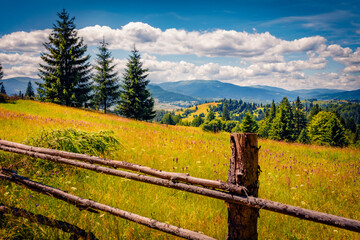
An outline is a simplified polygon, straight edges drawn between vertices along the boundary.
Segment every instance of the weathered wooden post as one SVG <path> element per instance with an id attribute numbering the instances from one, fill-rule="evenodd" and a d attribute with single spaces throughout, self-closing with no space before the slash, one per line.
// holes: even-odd
<path id="1" fill-rule="evenodd" d="M 246 187 L 247 191 L 246 192 L 247 195 L 257 197 L 258 195 L 258 178 L 259 174 L 258 159 L 258 149 L 257 134 L 253 133 L 235 133 L 231 135 L 231 147 L 232 151 L 228 176 L 228 183 Z M 228 211 L 228 233 L 227 238 L 228 240 L 243 239 L 258 239 L 257 228 L 257 219 L 259 215 L 259 210 L 257 209 L 235 204 L 227 203 Z"/>

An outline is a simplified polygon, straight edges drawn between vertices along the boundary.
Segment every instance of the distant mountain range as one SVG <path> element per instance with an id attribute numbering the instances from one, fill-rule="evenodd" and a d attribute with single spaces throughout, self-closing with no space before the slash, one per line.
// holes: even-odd
<path id="1" fill-rule="evenodd" d="M 208 100 L 225 98 L 230 99 L 241 99 L 246 101 L 267 102 L 274 100 L 278 103 L 285 96 L 289 98 L 289 100 L 295 100 L 298 95 L 302 100 L 307 99 L 330 100 L 334 99 L 343 100 L 360 100 L 360 90 L 350 91 L 331 89 L 315 89 L 297 90 L 291 91 L 280 88 L 260 85 L 252 86 L 241 86 L 214 80 L 185 80 L 187 81 L 170 82 L 162 83 L 157 85 L 165 90 L 178 93 L 200 99 L 208 99 Z"/>
<path id="2" fill-rule="evenodd" d="M 0 80 L 0 82 L 2 82 L 3 83 L 7 94 L 10 95 L 19 94 L 20 91 L 25 94 L 28 83 L 30 81 L 35 92 L 36 92 L 37 84 L 36 86 L 35 82 L 41 82 L 43 81 L 39 79 L 35 79 L 27 77 L 17 77 L 15 78 L 4 79 Z"/>
<path id="3" fill-rule="evenodd" d="M 285 96 L 289 98 L 289 100 L 295 100 L 298 95 L 302 99 L 334 100 L 332 99 L 343 100 L 360 100 L 360 89 L 352 91 L 348 91 L 332 89 L 307 89 L 290 91 L 280 88 L 260 85 L 252 86 L 240 86 L 215 80 L 185 80 L 187 81 L 168 82 L 157 84 L 149 84 L 148 86 L 154 97 L 161 103 L 186 102 L 191 103 L 208 100 L 208 101 L 225 98 L 230 99 L 241 99 L 246 101 L 267 102 L 274 100 L 278 103 Z M 24 77 L 19 77 L 15 78 L 0 80 L 4 85 L 8 95 L 18 94 L 20 91 L 25 93 L 29 81 L 33 83 L 33 88 L 37 89 L 36 81 L 39 82 L 42 80 Z"/>

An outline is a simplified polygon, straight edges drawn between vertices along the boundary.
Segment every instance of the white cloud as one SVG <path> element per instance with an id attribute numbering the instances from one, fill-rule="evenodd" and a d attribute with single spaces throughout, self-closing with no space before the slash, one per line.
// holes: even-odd
<path id="1" fill-rule="evenodd" d="M 11 52 L 38 52 L 43 51 L 43 48 L 42 43 L 47 41 L 50 33 L 51 33 L 51 29 L 47 29 L 43 30 L 39 30 L 28 32 L 23 32 L 23 31 L 11 33 L 12 34 L 5 35 L 0 38 L 0 48 L 2 51 Z"/>
<path id="2" fill-rule="evenodd" d="M 40 57 L 37 57 L 30 54 L 21 54 L 17 53 L 11 54 L 0 53 L 0 62 L 3 64 L 13 65 L 32 64 L 30 63 L 37 64 L 41 62 L 41 61 Z"/>
<path id="3" fill-rule="evenodd" d="M 149 78 L 154 82 L 199 79 L 215 79 L 245 85 L 263 84 L 288 88 L 329 87 L 343 88 L 360 87 L 359 75 L 353 74 L 360 72 L 360 47 L 355 51 L 349 48 L 344 48 L 339 45 L 327 45 L 326 39 L 320 36 L 306 37 L 288 41 L 276 37 L 267 32 L 258 34 L 256 30 L 252 33 L 218 29 L 213 31 L 188 31 L 181 29 L 170 29 L 162 30 L 140 22 L 131 22 L 118 29 L 98 25 L 82 28 L 78 32 L 87 44 L 97 46 L 104 36 L 109 45 L 110 49 L 130 50 L 134 44 L 143 53 L 142 57 L 145 67 L 149 68 Z M 39 53 L 45 50 L 41 43 L 48 41 L 51 29 L 26 32 L 17 32 L 0 37 L 0 62 L 7 67 L 4 70 L 6 78 L 14 76 L 26 76 L 37 77 L 38 65 L 41 61 Z M 204 63 L 200 65 L 187 61 L 159 61 L 153 54 L 166 56 L 171 55 L 190 55 L 200 57 Z M 328 58 L 345 65 L 341 72 L 328 71 L 327 66 Z M 225 59 L 235 62 L 242 63 L 237 66 L 217 63 L 213 61 L 214 57 Z M 120 76 L 126 64 L 127 59 L 115 59 Z M 315 70 L 316 74 L 305 74 L 305 70 Z M 319 71 L 327 69 L 326 73 L 319 73 Z"/>

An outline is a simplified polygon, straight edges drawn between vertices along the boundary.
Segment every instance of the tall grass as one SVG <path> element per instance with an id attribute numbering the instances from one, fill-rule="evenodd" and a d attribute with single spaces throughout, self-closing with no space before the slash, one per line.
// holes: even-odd
<path id="1" fill-rule="evenodd" d="M 112 131 L 122 146 L 111 151 L 112 159 L 129 161 L 167 171 L 186 172 L 197 177 L 226 181 L 230 154 L 230 135 L 226 133 L 215 134 L 202 132 L 199 128 L 160 125 L 128 120 L 116 116 L 30 101 L 19 101 L 14 104 L 0 104 L 0 138 L 12 141 L 21 142 L 41 136 L 42 131 L 71 128 L 87 132 Z M 360 150 L 348 148 L 335 148 L 286 143 L 259 139 L 260 151 L 259 159 L 262 172 L 260 176 L 260 197 L 289 204 L 360 220 L 360 157 Z M 39 171 L 34 159 L 7 153 L 0 152 L 0 165 L 15 167 L 18 173 L 40 182 L 69 192 L 84 198 L 89 198 L 99 202 L 185 228 L 202 232 L 219 239 L 226 239 L 227 225 L 227 213 L 226 204 L 222 201 L 170 189 L 122 179 L 85 170 L 77 170 L 75 175 L 71 169 Z M 15 185 L 0 181 L 0 200 L 5 204 L 65 221 L 92 232 L 100 239 L 172 239 L 175 237 L 105 214 L 97 214 L 81 211 L 75 207 L 45 195 L 41 195 Z M 360 234 L 261 210 L 258 228 L 260 239 L 360 239 Z M 6 227 L 0 228 L 0 236 L 8 236 L 13 239 L 20 234 L 31 239 L 68 239 L 70 235 L 66 233 L 6 215 Z M 26 169 L 23 165 L 13 166 L 19 160 L 26 162 Z"/>
<path id="2" fill-rule="evenodd" d="M 118 139 L 114 136 L 114 132 L 105 130 L 98 132 L 89 132 L 78 130 L 71 128 L 67 128 L 65 129 L 59 129 L 50 131 L 46 130 L 43 130 L 38 137 L 32 137 L 26 141 L 27 144 L 33 146 L 53 149 L 60 150 L 77 153 L 81 153 L 91 155 L 104 157 L 113 151 L 115 151 L 120 145 Z"/>

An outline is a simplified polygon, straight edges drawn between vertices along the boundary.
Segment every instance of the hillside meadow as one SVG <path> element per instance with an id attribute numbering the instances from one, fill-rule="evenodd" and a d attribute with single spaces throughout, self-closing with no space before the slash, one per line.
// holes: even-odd
<path id="1" fill-rule="evenodd" d="M 41 132 L 65 128 L 72 128 L 90 132 L 98 132 L 102 130 L 111 130 L 121 143 L 117 149 L 106 154 L 105 157 L 131 162 L 166 171 L 185 172 L 197 177 L 226 181 L 230 155 L 230 133 L 205 133 L 199 128 L 162 125 L 135 121 L 108 114 L 60 106 L 54 104 L 23 100 L 10 104 L 0 104 L 0 139 L 23 143 L 40 136 Z M 49 166 L 34 159 L 0 151 L 0 165 L 14 169 L 21 175 L 79 196 L 187 229 L 198 231 L 218 239 L 225 239 L 227 231 L 227 211 L 225 202 L 201 196 L 97 173 L 86 170 L 64 167 L 54 164 Z M 259 162 L 261 167 L 259 197 L 314 210 L 360 220 L 360 150 L 349 148 L 334 148 L 311 145 L 293 144 L 259 139 Z M 103 213 L 97 214 L 83 211 L 62 201 L 36 193 L 16 185 L 0 180 L 0 202 L 8 206 L 22 208 L 37 214 L 42 214 L 55 219 L 68 222 L 93 233 L 99 239 L 172 239 L 176 237 Z M 360 234 L 267 211 L 261 209 L 258 224 L 259 239 L 360 239 Z M 5 214 L 3 221 L 0 225 L 0 238 L 13 239 L 69 239 L 70 234 L 19 218 L 15 218 Z"/>

